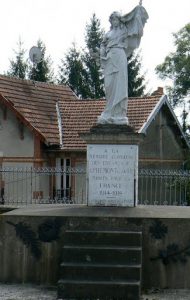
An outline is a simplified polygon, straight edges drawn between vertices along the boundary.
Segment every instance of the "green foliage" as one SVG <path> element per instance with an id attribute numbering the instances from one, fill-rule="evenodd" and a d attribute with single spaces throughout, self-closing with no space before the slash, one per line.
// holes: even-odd
<path id="1" fill-rule="evenodd" d="M 18 50 L 14 50 L 15 54 L 15 59 L 10 60 L 10 67 L 8 71 L 7 70 L 7 75 L 10 76 L 16 77 L 18 78 L 25 79 L 27 75 L 28 65 L 28 64 L 24 57 L 26 52 L 24 48 L 23 47 L 23 43 L 20 38 L 18 42 Z"/>
<path id="2" fill-rule="evenodd" d="M 128 93 L 129 97 L 136 97 L 141 96 L 144 94 L 145 88 L 145 83 L 144 85 L 145 80 L 144 75 L 141 75 L 141 58 L 138 52 L 133 52 L 131 56 L 128 59 Z"/>
<path id="3" fill-rule="evenodd" d="M 185 97 L 189 96 L 190 92 L 190 23 L 186 24 L 181 30 L 174 34 L 173 33 L 174 39 L 174 44 L 176 48 L 175 52 L 171 53 L 166 57 L 164 62 L 156 67 L 156 71 L 159 75 L 163 79 L 170 78 L 173 82 L 173 87 L 169 89 L 170 98 L 173 105 L 174 106 L 183 102 Z"/>
<path id="4" fill-rule="evenodd" d="M 59 67 L 59 77 L 58 82 L 61 84 L 67 84 L 79 98 L 87 98 L 90 92 L 89 89 L 87 82 L 88 82 L 87 78 L 88 76 L 87 72 L 84 67 L 81 56 L 81 54 L 76 48 L 75 44 L 73 43 L 72 47 L 70 48 L 66 54 L 64 59 L 61 60 L 61 64 Z"/>
<path id="5" fill-rule="evenodd" d="M 30 64 L 29 71 L 28 75 L 29 79 L 36 81 L 45 82 L 53 82 L 53 72 L 51 67 L 52 63 L 50 56 L 46 57 L 46 47 L 44 43 L 40 40 L 38 40 L 37 45 L 41 50 L 42 52 L 42 58 L 40 62 L 36 64 Z"/>
<path id="6" fill-rule="evenodd" d="M 67 84 L 74 91 L 79 98 L 87 99 L 88 98 L 99 98 L 104 96 L 103 78 L 102 78 L 100 70 L 99 51 L 100 46 L 103 36 L 103 32 L 100 26 L 100 21 L 96 17 L 94 13 L 89 24 L 86 25 L 86 33 L 85 35 L 86 49 L 81 52 L 77 49 L 75 44 L 73 44 L 66 54 L 64 59 L 61 60 L 61 64 L 59 67 L 59 78 L 57 82 Z"/>
<path id="7" fill-rule="evenodd" d="M 184 104 L 184 108 L 181 116 L 182 120 L 182 128 L 184 133 L 186 134 L 187 138 L 189 138 L 190 129 L 190 125 L 188 123 L 188 119 L 187 121 L 188 115 L 188 111 L 187 113 L 185 102 Z"/>
<path id="8" fill-rule="evenodd" d="M 94 53 L 98 47 L 98 49 L 99 49 L 103 39 L 104 32 L 101 28 L 101 24 L 99 19 L 97 18 L 95 14 L 93 14 L 91 18 L 89 23 L 87 23 L 86 28 L 85 39 L 86 45 L 88 50 L 92 49 Z"/>
<path id="9" fill-rule="evenodd" d="M 99 56 L 99 51 L 101 43 L 103 39 L 103 36 L 104 32 L 101 28 L 100 21 L 96 16 L 94 13 L 89 24 L 86 25 L 86 32 L 85 36 L 86 48 L 82 57 L 83 62 L 87 71 L 88 77 L 87 76 L 88 81 L 88 85 L 90 90 L 90 92 L 88 96 L 90 98 L 100 98 L 105 96 L 104 89 L 103 78 L 101 75 Z"/>

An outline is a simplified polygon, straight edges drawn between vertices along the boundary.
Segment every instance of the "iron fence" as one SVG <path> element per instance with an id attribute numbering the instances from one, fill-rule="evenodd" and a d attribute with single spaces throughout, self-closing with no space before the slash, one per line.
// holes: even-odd
<path id="1" fill-rule="evenodd" d="M 83 169 L 77 168 L 65 168 L 67 169 L 59 168 L 0 168 L 0 200 L 1 204 L 12 205 L 44 204 L 86 204 L 86 171 Z"/>
<path id="2" fill-rule="evenodd" d="M 185 206 L 190 205 L 190 172 L 182 170 L 158 170 L 142 169 L 139 171 L 138 188 L 138 203 L 144 205 L 166 205 Z"/>
<path id="3" fill-rule="evenodd" d="M 0 168 L 0 204 L 13 205 L 19 206 L 23 205 L 34 204 L 87 204 L 86 189 L 86 172 L 85 168 L 40 168 L 17 168 Z M 181 170 L 160 170 L 140 169 L 138 176 L 138 204 L 145 205 L 190 205 L 190 172 Z"/>

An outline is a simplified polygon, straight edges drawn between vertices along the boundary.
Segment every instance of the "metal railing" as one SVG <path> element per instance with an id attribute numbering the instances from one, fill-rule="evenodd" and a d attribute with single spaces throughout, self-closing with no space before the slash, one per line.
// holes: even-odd
<path id="1" fill-rule="evenodd" d="M 69 168 L 65 169 L 59 168 L 17 168 L 0 168 L 0 204 L 19 206 L 31 204 L 87 204 L 86 189 L 86 172 L 85 168 Z M 190 171 L 174 170 L 160 170 L 140 169 L 138 176 L 138 204 L 145 205 L 190 205 Z"/>
<path id="2" fill-rule="evenodd" d="M 138 188 L 138 203 L 145 205 L 166 205 L 185 206 L 190 205 L 190 171 L 178 170 L 158 170 L 142 169 L 139 171 Z"/>
<path id="3" fill-rule="evenodd" d="M 86 170 L 77 168 L 69 168 L 65 169 L 59 168 L 12 168 L 0 168 L 0 203 L 8 205 L 17 205 L 40 204 L 86 204 Z"/>

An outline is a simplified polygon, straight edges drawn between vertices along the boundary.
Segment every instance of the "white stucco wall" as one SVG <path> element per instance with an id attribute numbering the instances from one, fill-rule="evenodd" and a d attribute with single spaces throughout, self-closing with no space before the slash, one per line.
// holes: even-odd
<path id="1" fill-rule="evenodd" d="M 3 162 L 2 167 L 6 169 L 1 173 L 1 179 L 3 180 L 5 204 L 11 204 L 32 203 L 33 187 L 33 179 L 31 175 L 30 171 L 26 172 L 26 167 L 29 171 L 33 164 L 29 163 L 16 163 L 10 162 L 12 163 Z M 23 172 L 21 170 L 22 168 Z"/>
<path id="2" fill-rule="evenodd" d="M 7 110 L 7 117 L 5 121 L 3 117 L 3 112 L 1 106 L 0 107 L 0 152 L 1 156 L 8 157 L 32 157 L 34 154 L 34 139 L 33 135 L 29 129 L 25 126 L 24 127 L 24 137 L 23 141 L 20 137 L 20 129 L 19 131 L 18 121 L 15 115 L 9 110 Z"/>
<path id="3" fill-rule="evenodd" d="M 50 189 L 49 183 L 50 175 L 44 172 L 40 173 L 33 171 L 33 163 L 15 163 L 3 162 L 2 167 L 3 165 L 4 171 L 0 175 L 3 182 L 4 192 L 4 196 L 5 204 L 31 204 L 43 202 L 44 203 L 48 203 L 50 194 L 49 193 L 49 187 Z M 35 193 L 39 193 L 39 197 L 34 195 Z M 0 183 L 0 189 L 1 187 L 1 181 Z"/>

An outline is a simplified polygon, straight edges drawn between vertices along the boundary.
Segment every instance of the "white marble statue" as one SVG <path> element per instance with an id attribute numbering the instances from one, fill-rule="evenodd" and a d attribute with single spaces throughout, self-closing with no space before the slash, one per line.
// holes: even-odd
<path id="1" fill-rule="evenodd" d="M 97 124 L 128 124 L 127 112 L 128 94 L 128 76 L 127 59 L 135 49 L 139 46 L 143 31 L 144 26 L 148 18 L 148 15 L 145 9 L 142 5 L 142 1 L 140 1 L 139 5 L 134 8 L 131 12 L 123 16 L 118 12 L 113 12 L 109 19 L 111 26 L 110 31 L 105 34 L 100 50 L 100 58 L 104 76 L 105 91 L 106 99 L 106 106 L 103 112 L 98 118 Z"/>

